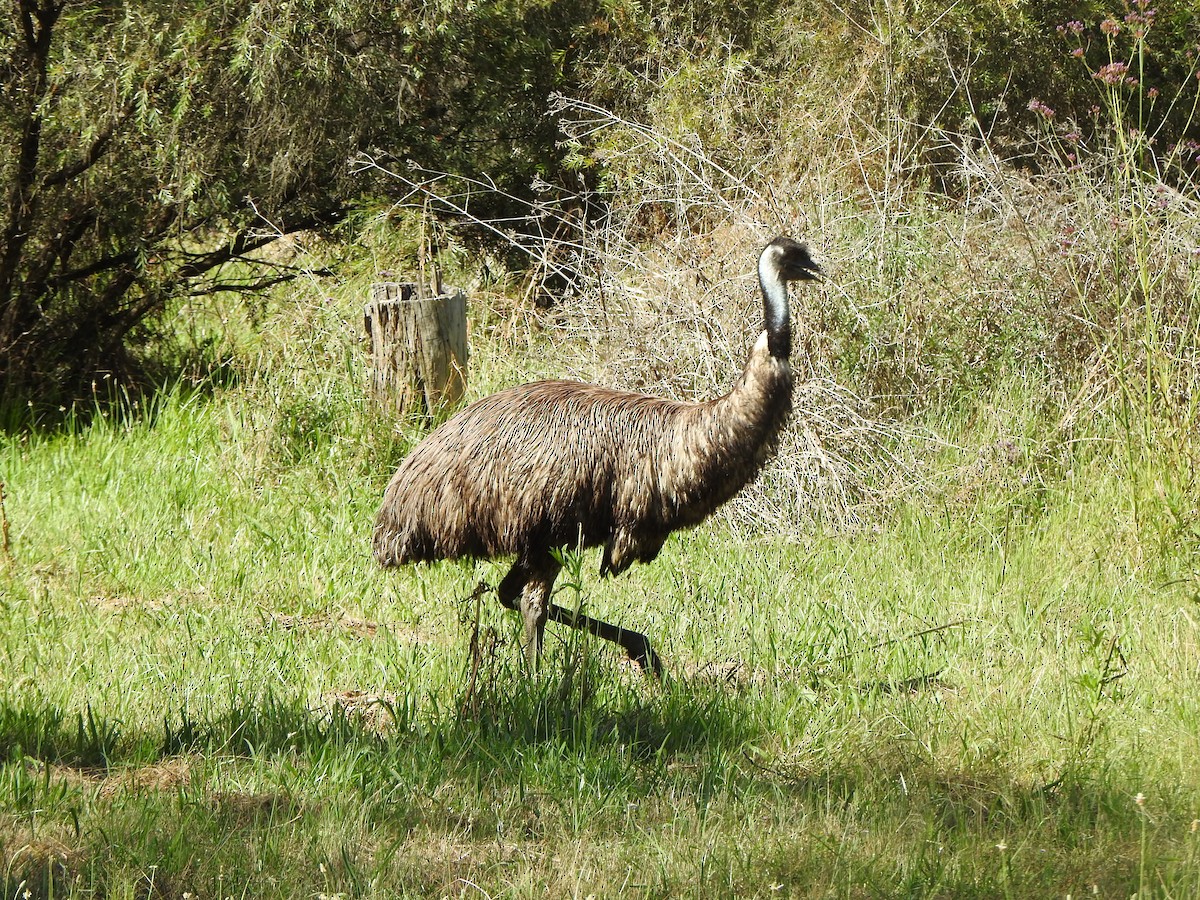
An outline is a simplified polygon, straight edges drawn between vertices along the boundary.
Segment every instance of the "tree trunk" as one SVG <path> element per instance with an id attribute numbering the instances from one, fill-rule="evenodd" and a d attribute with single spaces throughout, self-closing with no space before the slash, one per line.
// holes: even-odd
<path id="1" fill-rule="evenodd" d="M 365 327 L 371 347 L 373 388 L 380 402 L 393 406 L 402 414 L 430 415 L 460 399 L 465 391 L 468 359 L 465 293 L 453 287 L 434 297 L 421 296 L 415 284 L 387 282 L 372 284 L 372 298 L 364 310 Z"/>

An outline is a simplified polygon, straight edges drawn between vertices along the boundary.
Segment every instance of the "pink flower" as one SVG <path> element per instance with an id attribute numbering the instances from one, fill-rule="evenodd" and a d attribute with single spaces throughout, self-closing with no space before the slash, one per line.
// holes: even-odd
<path id="1" fill-rule="evenodd" d="M 1093 78 L 1101 81 L 1109 85 L 1120 84 L 1128 71 L 1128 65 L 1122 62 L 1113 62 L 1101 67 L 1097 72 L 1093 74 Z"/>
<path id="2" fill-rule="evenodd" d="M 1151 100 L 1158 98 L 1159 93 L 1158 88 L 1153 87 L 1148 90 L 1147 95 Z"/>
<path id="3" fill-rule="evenodd" d="M 1100 23 L 1100 29 L 1105 35 L 1114 36 L 1120 32 L 1121 26 L 1116 20 L 1109 18 Z"/>
<path id="4" fill-rule="evenodd" d="M 1084 55 L 1084 50 L 1081 48 L 1077 48 L 1072 51 L 1071 55 L 1076 58 L 1082 58 Z"/>
<path id="5" fill-rule="evenodd" d="M 1056 111 L 1041 100 L 1035 98 L 1030 100 L 1027 108 L 1031 111 L 1047 119 L 1053 119 Z"/>
<path id="6" fill-rule="evenodd" d="M 1142 25 L 1148 27 L 1152 24 L 1156 15 L 1156 9 L 1145 10 L 1143 5 L 1142 12 L 1130 12 L 1124 18 L 1124 22 L 1129 25 Z M 1144 28 L 1138 36 L 1144 36 Z"/>

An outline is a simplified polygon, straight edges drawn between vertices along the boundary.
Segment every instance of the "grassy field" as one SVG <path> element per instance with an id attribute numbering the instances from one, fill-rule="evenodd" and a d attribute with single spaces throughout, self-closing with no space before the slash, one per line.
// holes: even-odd
<path id="1" fill-rule="evenodd" d="M 761 483 L 700 529 L 672 537 L 657 561 L 601 583 L 595 555 L 569 553 L 557 601 L 648 633 L 670 671 L 664 683 L 646 680 L 607 646 L 551 627 L 542 674 L 524 672 L 517 619 L 475 585 L 500 579 L 504 563 L 454 563 L 383 572 L 370 559 L 370 529 L 386 481 L 422 429 L 382 413 L 369 396 L 360 329 L 367 284 L 398 263 L 396 218 L 380 216 L 318 262 L 341 280 L 298 282 L 252 302 L 184 306 L 175 324 L 212 366 L 141 398 L 32 423 L 12 415 L 0 435 L 0 898 L 761 897 L 1200 897 L 1200 220 L 1193 163 L 1172 150 L 1171 188 L 1142 168 L 1152 143 L 1127 120 L 1114 87 L 1110 142 L 1087 146 L 1045 111 L 1037 175 L 964 138 L 951 193 L 932 192 L 901 118 L 862 116 L 842 128 L 843 106 L 796 101 L 783 159 L 745 160 L 746 179 L 704 157 L 702 139 L 647 129 L 589 107 L 582 118 L 616 187 L 600 214 L 567 196 L 559 222 L 578 242 L 540 248 L 543 275 L 558 253 L 582 260 L 570 289 L 549 309 L 534 308 L 538 283 L 484 283 L 472 291 L 471 398 L 544 375 L 570 375 L 677 396 L 708 396 L 730 384 L 760 323 L 751 267 L 767 221 L 818 243 L 831 277 L 796 301 L 798 416 Z M 731 99 L 676 91 L 693 107 L 720 112 Z M 822 158 L 807 154 L 809 133 L 840 135 Z M 765 93 L 763 120 L 790 121 Z"/>
<path id="2" fill-rule="evenodd" d="M 137 407 L 37 432 L 14 430 L 0 446 L 9 542 L 0 565 L 0 885 L 6 897 L 793 896 L 1200 897 L 1200 595 L 1189 549 L 1146 551 L 1135 523 L 1119 442 L 1082 443 L 1048 476 L 1028 406 L 1039 385 L 1002 385 L 971 408 L 923 425 L 942 435 L 972 435 L 929 452 L 923 491 L 896 499 L 859 527 L 810 524 L 785 534 L 739 527 L 727 516 L 670 540 L 659 561 L 602 584 L 593 555 L 570 555 L 559 598 L 649 633 L 670 667 L 666 683 L 648 682 L 607 647 L 552 628 L 542 677 L 522 672 L 518 621 L 472 587 L 502 575 L 500 564 L 446 564 L 383 573 L 369 557 L 369 531 L 382 486 L 411 441 L 366 400 L 347 287 L 343 313 L 312 303 L 285 354 L 266 342 L 221 385 L 174 386 Z M 575 352 L 572 334 L 551 330 L 507 346 L 476 321 L 476 395 Z"/>

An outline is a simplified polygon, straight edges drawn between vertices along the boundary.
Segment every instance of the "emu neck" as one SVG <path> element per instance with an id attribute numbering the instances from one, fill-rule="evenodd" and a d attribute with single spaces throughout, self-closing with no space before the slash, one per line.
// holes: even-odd
<path id="1" fill-rule="evenodd" d="M 756 475 L 777 444 L 779 433 L 790 413 L 792 404 L 792 376 L 788 360 L 774 355 L 769 348 L 770 334 L 764 330 L 751 350 L 741 376 L 728 394 L 718 400 L 696 406 L 685 439 L 689 451 L 683 454 L 673 453 L 670 458 L 683 458 L 693 460 L 683 478 L 691 485 L 680 494 L 694 494 L 697 499 L 680 504 L 703 512 L 696 521 L 727 500 Z"/>
<path id="2" fill-rule="evenodd" d="M 790 412 L 793 380 L 789 361 L 786 356 L 777 356 L 771 349 L 772 333 L 765 330 L 758 338 L 750 352 L 741 376 L 730 392 L 716 404 L 720 414 L 737 423 L 730 433 L 736 434 L 739 441 L 744 439 L 753 444 L 771 440 Z"/>
<path id="3" fill-rule="evenodd" d="M 759 275 L 764 304 L 764 328 L 768 336 L 768 345 L 771 355 L 776 358 L 786 360 L 790 357 L 792 342 L 790 326 L 790 314 L 787 287 L 775 268 L 764 262 L 760 260 Z"/>

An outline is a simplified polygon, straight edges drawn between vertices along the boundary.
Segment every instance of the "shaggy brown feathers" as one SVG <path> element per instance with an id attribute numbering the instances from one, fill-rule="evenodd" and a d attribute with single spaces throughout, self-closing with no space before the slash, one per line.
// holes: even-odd
<path id="1" fill-rule="evenodd" d="M 384 566 L 447 558 L 516 555 L 516 563 L 498 588 L 501 602 L 524 613 L 529 654 L 535 664 L 546 618 L 583 628 L 622 645 L 634 660 L 658 672 L 660 665 L 645 636 L 565 611 L 548 602 L 559 568 L 549 551 L 566 546 L 604 546 L 601 574 L 619 574 L 636 561 L 653 561 L 671 531 L 697 525 L 756 476 L 775 446 L 791 409 L 792 375 L 786 353 L 788 320 L 785 281 L 813 277 L 818 270 L 803 246 L 782 237 L 767 247 L 760 263 L 767 329 L 755 343 L 740 379 L 728 394 L 710 402 L 686 403 L 571 381 L 546 381 L 510 388 L 470 405 L 434 431 L 401 464 L 387 488 L 374 530 L 374 557 Z"/>
<path id="2" fill-rule="evenodd" d="M 703 403 L 684 403 L 575 382 L 547 381 L 511 388 L 475 403 L 430 435 L 402 464 L 389 485 L 376 523 L 375 555 L 381 566 L 456 557 L 490 557 L 522 553 L 531 547 L 606 544 L 603 569 L 619 574 L 635 560 L 651 561 L 671 530 L 698 524 L 758 473 L 790 407 L 792 380 L 788 365 L 769 356 L 762 341 L 734 390 L 721 399 Z"/>

